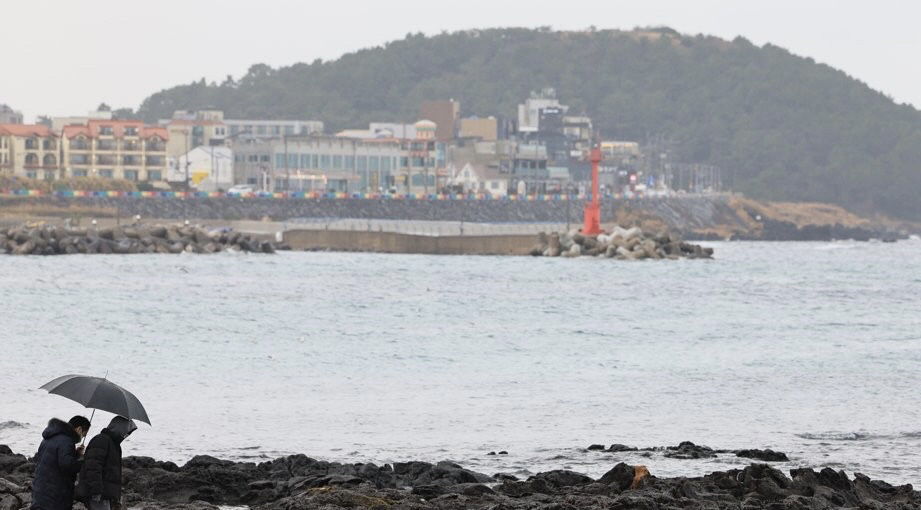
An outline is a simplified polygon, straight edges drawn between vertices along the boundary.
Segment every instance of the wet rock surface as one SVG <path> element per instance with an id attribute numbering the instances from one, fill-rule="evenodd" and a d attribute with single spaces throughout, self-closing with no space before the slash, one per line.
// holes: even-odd
<path id="1" fill-rule="evenodd" d="M 0 254 L 28 255 L 101 254 L 137 254 L 146 253 L 175 254 L 184 253 L 206 254 L 228 251 L 275 253 L 276 245 L 267 240 L 261 240 L 249 235 L 227 230 L 211 230 L 195 225 L 150 225 L 144 224 L 110 228 L 61 228 L 51 225 L 21 226 L 0 230 Z"/>
<path id="2" fill-rule="evenodd" d="M 174 509 L 216 510 L 217 505 L 243 505 L 262 510 L 293 510 L 351 508 L 440 509 L 568 509 L 572 508 L 649 509 L 721 509 L 810 510 L 846 508 L 909 510 L 921 507 L 921 494 L 910 485 L 895 486 L 857 474 L 849 478 L 842 470 L 802 468 L 792 469 L 788 474 L 762 463 L 696 477 L 656 478 L 646 467 L 617 463 L 598 480 L 573 471 L 557 470 L 537 474 L 521 481 L 507 475 L 489 475 L 469 471 L 454 463 L 407 462 L 381 466 L 368 463 L 345 464 L 320 461 L 300 454 L 261 463 L 233 462 L 198 455 L 182 466 L 145 457 L 124 458 L 125 507 L 146 510 Z M 22 510 L 30 505 L 32 463 L 27 458 L 0 448 L 0 509 Z M 681 443 L 688 451 L 694 443 Z"/>

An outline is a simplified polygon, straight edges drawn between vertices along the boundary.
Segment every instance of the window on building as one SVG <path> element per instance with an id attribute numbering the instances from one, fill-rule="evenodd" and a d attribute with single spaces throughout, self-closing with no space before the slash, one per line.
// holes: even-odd
<path id="1" fill-rule="evenodd" d="M 298 160 L 298 155 L 294 153 L 290 153 L 292 154 L 288 154 L 288 165 L 287 163 L 288 168 L 297 168 Z"/>
<path id="2" fill-rule="evenodd" d="M 320 168 L 319 167 L 319 156 L 316 154 L 312 154 L 311 157 L 311 168 L 316 169 Z"/>
<path id="3" fill-rule="evenodd" d="M 275 165 L 278 169 L 285 166 L 285 156 L 283 153 L 279 153 L 275 155 Z"/>
<path id="4" fill-rule="evenodd" d="M 148 176 L 148 180 L 151 181 L 160 181 L 162 180 L 162 176 L 161 171 L 157 170 L 148 170 L 147 174 Z"/>
<path id="5" fill-rule="evenodd" d="M 124 135 L 127 136 L 137 136 L 138 132 L 137 133 L 137 128 L 133 126 L 129 126 L 124 128 Z"/>
<path id="6" fill-rule="evenodd" d="M 44 174 L 44 180 L 50 181 L 55 179 L 55 172 L 53 171 L 45 171 Z"/>
<path id="7" fill-rule="evenodd" d="M 379 157 L 377 156 L 370 156 L 369 159 L 369 170 L 374 171 L 380 170 L 379 169 Z"/>
<path id="8" fill-rule="evenodd" d="M 30 179 L 36 179 L 37 177 L 37 172 L 35 171 L 27 171 L 26 173 L 26 177 Z"/>
<path id="9" fill-rule="evenodd" d="M 274 125 L 275 126 L 271 126 L 271 134 L 273 135 L 277 135 L 281 134 L 281 131 L 280 126 Z"/>
<path id="10" fill-rule="evenodd" d="M 303 169 L 309 168 L 310 156 L 309 154 L 300 154 L 300 159 L 299 168 L 305 168 Z"/>
<path id="11" fill-rule="evenodd" d="M 325 154 L 320 156 L 320 168 L 323 169 L 329 169 L 330 167 L 330 156 Z"/>
<path id="12" fill-rule="evenodd" d="M 113 170 L 111 169 L 101 169 L 98 171 L 98 175 L 103 178 L 113 178 Z"/>
<path id="13" fill-rule="evenodd" d="M 254 163 L 258 162 L 258 155 L 253 154 L 249 154 L 247 159 L 248 159 L 249 162 L 253 162 Z"/>
<path id="14" fill-rule="evenodd" d="M 261 162 L 266 163 L 270 162 L 270 156 L 267 154 L 263 154 L 262 156 L 261 154 L 260 160 Z"/>
<path id="15" fill-rule="evenodd" d="M 363 171 L 367 170 L 367 156 L 357 156 L 357 170 L 359 171 Z"/>
<path id="16" fill-rule="evenodd" d="M 125 170 L 124 171 L 124 179 L 132 181 L 138 181 L 138 177 L 139 173 L 138 170 L 134 169 L 127 169 Z"/>
<path id="17" fill-rule="evenodd" d="M 99 134 L 102 135 L 113 135 L 113 130 L 112 126 L 101 126 L 99 130 Z"/>
<path id="18" fill-rule="evenodd" d="M 407 168 L 408 166 L 409 158 L 404 156 L 400 158 L 400 166 L 403 168 Z"/>
<path id="19" fill-rule="evenodd" d="M 496 190 L 499 188 L 499 184 L 498 181 L 491 181 L 490 185 L 491 189 Z"/>
<path id="20" fill-rule="evenodd" d="M 381 157 L 381 170 L 385 172 L 391 171 L 390 170 L 391 157 Z"/>
<path id="21" fill-rule="evenodd" d="M 72 172 L 72 176 L 75 177 L 87 177 L 87 170 L 85 169 L 74 169 Z"/>
<path id="22" fill-rule="evenodd" d="M 260 126 L 256 126 L 256 131 L 255 131 L 257 135 L 265 135 L 266 133 L 266 126 L 262 125 L 258 125 Z"/>
<path id="23" fill-rule="evenodd" d="M 345 165 L 346 169 L 353 170 L 355 170 L 355 156 L 350 155 L 345 157 Z"/>
<path id="24" fill-rule="evenodd" d="M 343 159 L 341 155 L 334 155 L 332 159 L 333 167 L 335 169 L 342 169 Z"/>
<path id="25" fill-rule="evenodd" d="M 294 134 L 294 131 L 293 126 L 289 125 L 284 126 L 284 130 L 285 134 L 290 135 Z"/>

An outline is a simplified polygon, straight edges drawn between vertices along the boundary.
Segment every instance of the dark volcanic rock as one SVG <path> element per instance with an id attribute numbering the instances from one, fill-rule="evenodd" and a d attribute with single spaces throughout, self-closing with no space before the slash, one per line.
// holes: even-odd
<path id="1" fill-rule="evenodd" d="M 855 508 L 879 510 L 916 510 L 921 507 L 921 494 L 909 485 L 895 486 L 857 474 L 851 479 L 842 471 L 802 469 L 790 470 L 790 477 L 766 464 L 753 464 L 744 468 L 712 473 L 702 477 L 655 478 L 643 467 L 619 463 L 598 480 L 563 469 L 536 474 L 523 483 L 506 474 L 492 477 L 469 471 L 454 463 L 405 462 L 389 465 L 331 463 L 297 455 L 258 464 L 226 461 L 199 455 L 181 467 L 145 457 L 127 457 L 124 462 L 125 503 L 134 510 L 216 510 L 214 503 L 251 506 L 254 510 L 293 510 L 353 508 L 434 509 L 485 509 L 500 510 L 601 508 L 620 509 L 680 510 L 699 509 L 822 510 L 836 508 Z M 26 509 L 30 503 L 29 478 L 19 483 L 3 473 L 0 477 L 0 510 Z M 16 475 L 32 465 L 24 458 L 0 450 L 0 462 L 7 458 Z M 698 451 L 704 447 L 682 443 L 673 450 Z M 493 488 L 485 484 L 497 480 L 504 481 Z"/>
<path id="2" fill-rule="evenodd" d="M 768 449 L 763 450 L 755 449 L 734 450 L 736 457 L 749 458 L 769 462 L 777 462 L 790 461 L 786 454 Z"/>
<path id="3" fill-rule="evenodd" d="M 677 446 L 667 447 L 664 453 L 665 457 L 680 459 L 694 459 L 715 457 L 717 452 L 710 448 L 705 446 L 699 446 L 689 441 L 684 441 Z"/>

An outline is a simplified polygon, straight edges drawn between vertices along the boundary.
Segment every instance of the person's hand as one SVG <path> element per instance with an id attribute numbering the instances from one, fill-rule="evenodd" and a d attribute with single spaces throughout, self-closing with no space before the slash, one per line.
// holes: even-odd
<path id="1" fill-rule="evenodd" d="M 76 452 L 78 456 L 83 456 L 85 449 L 85 445 L 81 445 L 83 444 L 80 445 L 76 447 Z"/>

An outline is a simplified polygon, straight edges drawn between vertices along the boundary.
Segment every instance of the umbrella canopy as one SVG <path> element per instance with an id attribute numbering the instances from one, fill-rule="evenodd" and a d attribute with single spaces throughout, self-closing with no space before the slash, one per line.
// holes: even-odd
<path id="1" fill-rule="evenodd" d="M 142 421 L 150 425 L 150 421 L 144 408 L 138 399 L 130 392 L 105 378 L 72 374 L 59 377 L 43 385 L 39 389 L 45 389 L 50 393 L 62 396 L 72 400 L 86 407 L 107 411 L 129 419 Z"/>

